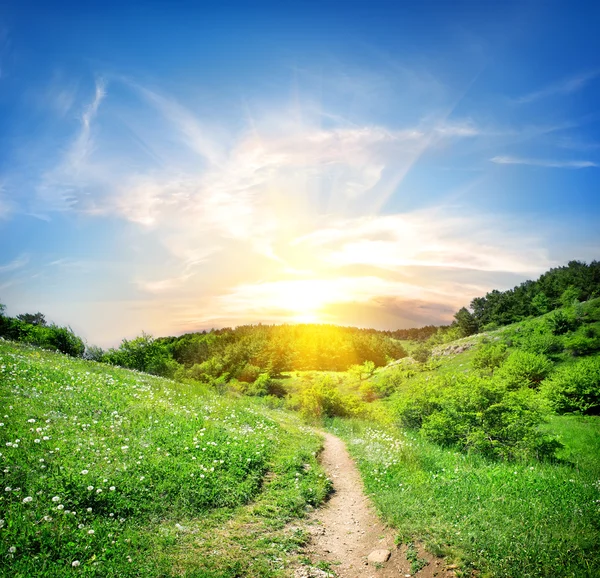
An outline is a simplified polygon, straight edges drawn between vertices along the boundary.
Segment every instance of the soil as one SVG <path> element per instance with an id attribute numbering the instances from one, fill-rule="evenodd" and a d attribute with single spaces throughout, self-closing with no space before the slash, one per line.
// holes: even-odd
<path id="1" fill-rule="evenodd" d="M 450 578 L 456 575 L 441 558 L 437 558 L 426 552 L 417 543 L 418 557 L 426 560 L 427 565 L 415 574 L 411 572 L 411 565 L 406 556 L 406 546 L 396 547 L 394 530 L 384 525 L 375 513 L 369 499 L 365 494 L 359 473 L 342 440 L 325 432 L 324 450 L 321 455 L 321 462 L 333 484 L 333 493 L 324 507 L 314 511 L 309 517 L 307 528 L 311 535 L 311 540 L 304 553 L 311 561 L 311 566 L 305 566 L 295 571 L 295 578 L 314 578 L 334 575 L 343 578 L 393 578 L 413 576 L 420 578 Z M 368 555 L 374 551 L 383 549 L 391 552 L 390 558 L 384 563 L 368 562 Z"/>

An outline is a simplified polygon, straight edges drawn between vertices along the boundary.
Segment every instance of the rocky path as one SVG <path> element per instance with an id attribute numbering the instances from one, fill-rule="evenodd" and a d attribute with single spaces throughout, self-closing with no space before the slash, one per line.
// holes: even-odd
<path id="1" fill-rule="evenodd" d="M 360 475 L 342 440 L 326 432 L 321 461 L 328 475 L 333 482 L 334 492 L 326 505 L 314 512 L 308 523 L 312 539 L 305 552 L 315 566 L 324 567 L 323 562 L 327 562 L 332 571 L 340 578 L 383 578 L 416 576 L 420 578 L 449 578 L 455 576 L 454 572 L 446 566 L 442 559 L 437 559 L 418 548 L 418 557 L 427 560 L 427 565 L 415 574 L 411 574 L 411 565 L 406 556 L 406 547 L 396 548 L 394 541 L 395 535 L 393 530 L 383 525 L 374 512 L 371 504 L 364 492 Z M 333 575 L 313 568 L 304 567 L 296 571 L 296 578 L 305 578 Z"/>

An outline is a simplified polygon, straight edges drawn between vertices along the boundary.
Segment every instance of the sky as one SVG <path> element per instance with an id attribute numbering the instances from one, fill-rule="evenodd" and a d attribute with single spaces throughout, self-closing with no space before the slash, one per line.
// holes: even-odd
<path id="1" fill-rule="evenodd" d="M 451 322 L 455 311 L 491 289 L 506 289 L 574 259 L 590 262 L 600 257 L 600 11 L 599 2 L 383 1 L 168 1 L 90 2 L 9 0 L 0 3 L 0 299 L 10 315 L 40 311 L 59 325 L 69 325 L 92 345 L 113 346 L 144 331 L 156 336 L 244 324 L 312 322 L 393 329 Z"/>

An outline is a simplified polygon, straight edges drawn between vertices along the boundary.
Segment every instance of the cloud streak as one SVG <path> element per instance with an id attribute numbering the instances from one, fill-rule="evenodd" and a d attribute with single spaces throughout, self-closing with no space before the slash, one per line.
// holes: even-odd
<path id="1" fill-rule="evenodd" d="M 597 167 L 600 165 L 596 162 L 585 160 L 565 160 L 543 159 L 537 159 L 508 156 L 495 156 L 489 160 L 495 164 L 508 165 L 524 165 L 551 168 L 581 169 L 588 168 Z"/>
<path id="2" fill-rule="evenodd" d="M 589 83 L 600 75 L 600 70 L 594 70 L 592 71 L 582 72 L 573 76 L 562 79 L 539 90 L 531 92 L 514 100 L 519 104 L 529 104 L 547 98 L 559 95 L 564 95 L 577 92 L 585 88 Z"/>
<path id="3" fill-rule="evenodd" d="M 15 271 L 24 267 L 29 263 L 29 255 L 21 255 L 15 259 L 10 262 L 0 266 L 0 274 L 6 273 L 10 272 Z"/>

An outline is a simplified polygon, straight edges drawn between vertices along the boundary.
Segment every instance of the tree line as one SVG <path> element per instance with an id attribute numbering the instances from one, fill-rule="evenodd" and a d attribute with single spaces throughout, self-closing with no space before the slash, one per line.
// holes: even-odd
<path id="1" fill-rule="evenodd" d="M 600 296 L 600 262 L 592 261 L 589 265 L 579 261 L 571 261 L 565 266 L 551 269 L 535 281 L 527 281 L 507 291 L 494 290 L 471 301 L 469 308 L 463 307 L 455 314 L 453 323 L 448 326 L 428 326 L 390 331 L 311 324 L 287 325 L 247 325 L 185 334 L 181 336 L 155 338 L 145 333 L 131 340 L 123 339 L 119 347 L 105 351 L 98 347 L 88 345 L 68 327 L 48 323 L 42 313 L 26 313 L 11 317 L 5 316 L 5 307 L 0 303 L 0 337 L 28 343 L 74 356 L 82 357 L 168 377 L 186 378 L 210 382 L 233 379 L 252 384 L 262 375 L 277 377 L 284 372 L 300 370 L 341 371 L 368 362 L 378 367 L 407 355 L 399 340 L 422 341 L 424 351 L 416 350 L 413 354 L 427 356 L 429 344 L 469 335 L 485 329 L 505 325 L 547 313 L 562 306 Z"/>
<path id="2" fill-rule="evenodd" d="M 551 269 L 534 281 L 528 280 L 513 288 L 505 291 L 494 290 L 481 297 L 474 298 L 468 308 L 463 307 L 455 315 L 454 325 L 464 337 L 485 329 L 508 325 L 532 317 L 543 315 L 561 307 L 568 307 L 575 301 L 581 302 L 600 296 L 600 262 L 594 260 L 589 264 L 574 260 L 564 266 Z"/>

